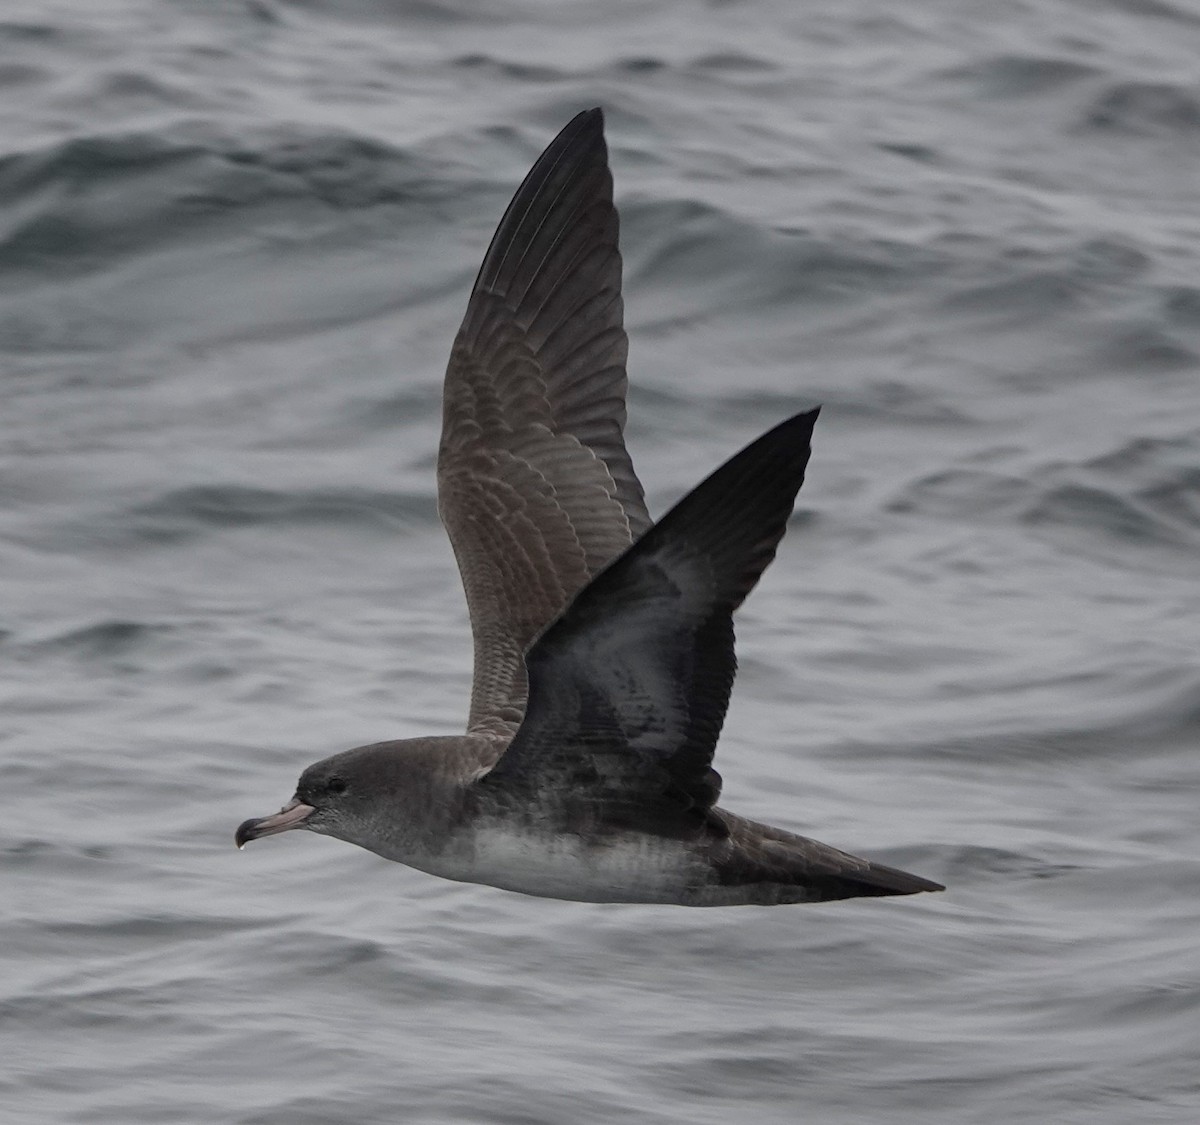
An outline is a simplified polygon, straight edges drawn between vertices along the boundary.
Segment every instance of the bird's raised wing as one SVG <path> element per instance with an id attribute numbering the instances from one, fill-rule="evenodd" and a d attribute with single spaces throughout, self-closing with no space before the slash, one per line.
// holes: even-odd
<path id="1" fill-rule="evenodd" d="M 466 593 L 474 638 L 474 677 L 468 730 L 512 736 L 524 713 L 526 692 L 525 649 L 586 583 L 651 525 L 641 488 L 624 445 L 627 338 L 624 331 L 618 229 L 600 109 L 573 118 L 542 154 L 511 201 L 484 259 L 453 349 L 445 381 L 443 430 L 438 463 L 439 510 L 455 552 Z"/>
<path id="2" fill-rule="evenodd" d="M 493 769 L 476 783 L 485 798 L 529 810 L 529 815 L 560 821 L 564 829 L 585 834 L 607 827 L 630 827 L 665 835 L 688 834 L 704 823 L 721 787 L 710 763 L 725 715 L 736 668 L 732 615 L 773 558 L 804 477 L 817 410 L 787 420 L 745 448 L 688 495 L 630 549 L 588 585 L 528 652 L 529 698 L 524 723 Z"/>

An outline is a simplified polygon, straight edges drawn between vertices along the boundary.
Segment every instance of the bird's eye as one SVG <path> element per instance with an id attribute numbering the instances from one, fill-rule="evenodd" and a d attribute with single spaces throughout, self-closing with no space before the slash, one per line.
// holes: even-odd
<path id="1" fill-rule="evenodd" d="M 337 777 L 331 777 L 327 783 L 327 791 L 333 795 L 342 795 L 348 790 L 348 784 L 343 778 Z"/>

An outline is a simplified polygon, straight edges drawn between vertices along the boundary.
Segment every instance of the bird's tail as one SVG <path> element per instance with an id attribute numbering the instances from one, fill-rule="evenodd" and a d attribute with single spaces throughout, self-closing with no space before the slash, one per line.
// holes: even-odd
<path id="1" fill-rule="evenodd" d="M 727 885 L 760 884 L 781 902 L 814 902 L 860 897 L 903 895 L 945 890 L 943 885 L 920 876 L 855 856 L 811 839 L 747 820 L 720 810 L 718 814 L 729 831 L 728 849 L 716 867 L 720 881 Z"/>

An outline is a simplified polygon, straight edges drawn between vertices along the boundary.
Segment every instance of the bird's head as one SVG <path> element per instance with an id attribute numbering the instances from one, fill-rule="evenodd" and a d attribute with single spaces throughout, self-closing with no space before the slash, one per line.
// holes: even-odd
<path id="1" fill-rule="evenodd" d="M 432 809 L 448 810 L 453 803 L 433 791 L 438 773 L 435 766 L 443 739 L 420 738 L 377 743 L 345 751 L 313 764 L 302 773 L 292 799 L 277 813 L 244 821 L 236 830 L 235 841 L 239 849 L 252 840 L 298 828 L 338 838 L 392 857 L 427 828 Z"/>

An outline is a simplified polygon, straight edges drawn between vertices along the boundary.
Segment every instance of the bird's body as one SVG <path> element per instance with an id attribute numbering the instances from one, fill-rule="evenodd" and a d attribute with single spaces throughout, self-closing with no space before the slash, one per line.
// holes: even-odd
<path id="1" fill-rule="evenodd" d="M 722 830 L 686 840 L 644 832 L 618 831 L 585 834 L 569 831 L 550 831 L 505 820 L 482 819 L 446 837 L 436 853 L 401 851 L 394 855 L 385 850 L 378 853 L 436 876 L 459 881 L 484 884 L 534 896 L 578 901 L 668 904 L 690 906 L 773 905 L 875 895 L 901 894 L 934 887 L 912 885 L 910 875 L 888 882 L 881 875 L 904 875 L 789 833 L 721 811 L 714 817 Z M 860 869 L 863 879 L 853 879 L 853 868 Z"/>
<path id="2" fill-rule="evenodd" d="M 719 809 L 720 778 L 710 766 L 735 674 L 732 615 L 773 558 L 807 465 L 816 410 L 790 418 L 747 446 L 653 525 L 623 440 L 626 381 L 617 226 L 600 111 L 577 115 L 539 158 L 507 209 L 481 267 L 447 371 L 438 473 L 439 510 L 454 547 L 470 610 L 475 648 L 474 684 L 466 734 L 385 742 L 336 754 L 304 771 L 292 802 L 276 815 L 245 822 L 237 843 L 297 827 L 332 835 L 433 875 L 551 898 L 702 906 L 791 903 L 941 890 L 940 885 Z"/>
<path id="3" fill-rule="evenodd" d="M 496 799 L 476 786 L 504 752 L 504 742 L 481 735 L 406 739 L 352 750 L 317 764 L 333 776 L 356 776 L 363 760 L 377 782 L 401 781 L 404 797 L 379 806 L 379 815 L 355 819 L 356 828 L 338 834 L 389 859 L 442 878 L 489 885 L 534 896 L 593 902 L 662 903 L 696 906 L 787 903 L 902 893 L 916 877 L 861 859 L 806 838 L 713 808 L 698 831 L 665 834 L 602 822 L 563 821 L 539 815 L 534 805 Z"/>

